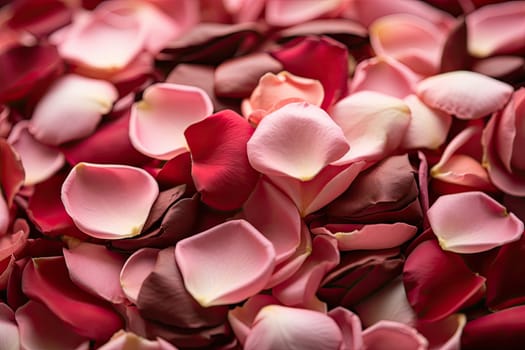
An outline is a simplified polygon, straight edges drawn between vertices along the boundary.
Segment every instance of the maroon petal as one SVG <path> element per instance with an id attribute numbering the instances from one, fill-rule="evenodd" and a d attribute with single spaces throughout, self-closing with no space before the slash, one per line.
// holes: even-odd
<path id="1" fill-rule="evenodd" d="M 425 241 L 413 250 L 406 260 L 403 272 L 403 280 L 409 301 L 420 319 L 431 321 L 438 320 L 451 314 L 459 309 L 484 286 L 485 279 L 471 271 L 463 261 L 459 255 L 441 250 L 436 241 Z"/>
<path id="2" fill-rule="evenodd" d="M 43 303 L 60 319 L 74 328 L 76 333 L 82 336 L 97 340 L 105 341 L 114 333 L 123 326 L 120 318 L 107 304 L 76 287 L 69 278 L 68 271 L 63 257 L 51 257 L 49 258 L 35 258 L 27 264 L 22 277 L 22 290 L 30 297 Z"/>
<path id="3" fill-rule="evenodd" d="M 201 193 L 203 202 L 219 210 L 231 210 L 240 208 L 255 186 L 259 175 L 250 165 L 247 155 L 246 145 L 254 130 L 246 120 L 234 112 L 227 110 L 211 116 L 202 121 L 187 128 L 185 134 L 192 158 L 192 174 L 197 190 Z"/>

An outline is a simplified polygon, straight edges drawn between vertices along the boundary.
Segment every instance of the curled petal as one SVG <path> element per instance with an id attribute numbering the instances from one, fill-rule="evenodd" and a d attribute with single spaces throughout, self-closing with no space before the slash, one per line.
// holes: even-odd
<path id="1" fill-rule="evenodd" d="M 351 95 L 340 101 L 334 106 L 331 112 L 333 119 L 341 128 L 347 141 L 350 145 L 350 150 L 341 158 L 333 163 L 337 165 L 346 164 L 361 160 L 377 160 L 382 159 L 397 148 L 401 143 L 411 120 L 410 109 L 402 100 L 376 92 L 368 91 L 362 91 Z"/>
<path id="2" fill-rule="evenodd" d="M 72 170 L 62 185 L 62 200 L 66 210 L 73 220 L 78 228 L 87 234 L 97 238 L 106 239 L 117 239 L 135 236 L 140 233 L 159 191 L 157 184 L 151 175 L 142 169 L 120 165 L 101 165 L 86 163 L 79 163 Z"/>
<path id="3" fill-rule="evenodd" d="M 525 47 L 525 44 L 522 39 L 525 35 L 525 25 L 523 18 L 525 15 L 525 1 L 514 1 L 507 3 L 502 3 L 485 6 L 474 11 L 467 16 L 466 20 L 468 31 L 468 48 L 470 53 L 477 57 L 485 57 L 497 54 L 512 53 L 518 52 Z"/>
<path id="4" fill-rule="evenodd" d="M 116 88 L 111 84 L 105 81 L 88 78 L 76 75 L 67 75 L 57 80 L 36 106 L 29 125 L 29 129 L 36 139 L 46 144 L 55 145 L 88 136 L 94 132 L 103 115 L 109 112 L 118 96 Z"/>
<path id="5" fill-rule="evenodd" d="M 254 350 L 288 349 L 315 350 L 337 350 L 342 342 L 342 334 L 336 322 L 326 314 L 319 312 L 305 309 L 293 308 L 276 305 L 270 305 L 261 309 L 255 319 L 253 327 L 246 340 L 245 350 Z"/>
<path id="6" fill-rule="evenodd" d="M 429 106 L 443 111 L 452 114 L 461 119 L 478 119 L 483 117 L 502 108 L 509 99 L 513 91 L 512 86 L 478 73 L 467 71 L 455 71 L 432 76 L 420 82 L 417 87 L 417 95 L 423 102 Z"/>
<path id="7" fill-rule="evenodd" d="M 247 145 L 248 149 L 248 155 L 251 165 L 257 170 L 266 175 L 286 176 L 303 181 L 311 180 L 328 164 L 337 160 L 347 152 L 349 148 L 342 131 L 332 120 L 328 114 L 318 107 L 304 103 L 291 103 L 268 115 L 262 120 Z"/>
<path id="8" fill-rule="evenodd" d="M 20 157 L 13 147 L 4 139 L 0 137 L 0 161 L 2 165 L 0 169 L 0 183 L 5 201 L 8 207 L 12 207 L 14 198 L 24 183 L 24 169 Z"/>
<path id="9" fill-rule="evenodd" d="M 493 248 L 519 239 L 524 229 L 524 223 L 513 214 L 507 212 L 506 208 L 482 192 L 466 192 L 455 194 L 440 196 L 427 212 L 430 225 L 438 239 L 442 249 L 458 253 L 476 253 L 486 251 Z M 468 217 L 464 214 L 468 212 Z"/>
<path id="10" fill-rule="evenodd" d="M 159 251 L 158 249 L 148 248 L 143 248 L 138 250 L 129 257 L 123 266 L 120 275 L 120 284 L 125 294 L 130 301 L 136 304 L 140 290 L 145 279 L 150 275 L 154 268 Z"/>
<path id="11" fill-rule="evenodd" d="M 65 161 L 64 155 L 58 149 L 43 144 L 36 140 L 31 134 L 28 129 L 28 122 L 22 121 L 15 125 L 11 132 L 8 141 L 19 154 L 25 173 L 24 185 L 32 185 L 44 181 L 50 177 L 64 165 Z"/>
<path id="12" fill-rule="evenodd" d="M 177 84 L 159 83 L 151 86 L 146 89 L 143 96 L 143 100 L 133 105 L 130 120 L 129 136 L 132 143 L 137 150 L 151 157 L 166 160 L 170 159 L 186 151 L 186 142 L 184 136 L 184 132 L 188 126 L 203 119 L 212 113 L 213 107 L 211 100 L 205 92 L 199 88 Z"/>
<path id="13" fill-rule="evenodd" d="M 175 257 L 188 291 L 203 307 L 239 302 L 259 292 L 267 283 L 273 270 L 275 262 L 275 251 L 272 244 L 258 231 L 245 220 L 234 220 L 219 225 L 191 237 L 178 242 L 175 248 Z"/>
<path id="14" fill-rule="evenodd" d="M 404 324 L 396 322 L 383 320 L 378 322 L 372 326 L 363 331 L 363 343 L 366 349 L 384 349 L 392 347 L 394 343 L 397 349 L 415 350 L 422 350 L 427 349 L 428 343 L 424 336 L 423 336 L 413 328 Z"/>
<path id="15" fill-rule="evenodd" d="M 338 325 L 341 330 L 343 337 L 343 343 L 340 349 L 341 350 L 361 349 L 363 347 L 362 332 L 362 327 L 361 322 L 358 316 L 349 310 L 343 307 L 339 306 L 328 312 L 328 314 Z"/>
<path id="16" fill-rule="evenodd" d="M 461 350 L 461 338 L 463 330 L 467 322 L 466 316 L 463 314 L 453 314 L 446 318 L 438 321 L 429 323 L 427 322 L 421 322 L 417 325 L 417 329 L 428 341 L 430 350 Z"/>

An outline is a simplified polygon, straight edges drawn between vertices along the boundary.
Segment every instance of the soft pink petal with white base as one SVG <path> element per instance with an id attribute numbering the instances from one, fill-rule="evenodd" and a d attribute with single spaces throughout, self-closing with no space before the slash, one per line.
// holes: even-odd
<path id="1" fill-rule="evenodd" d="M 208 230 L 178 242 L 175 248 L 175 255 L 177 264 L 183 277 L 185 286 L 189 293 L 204 307 L 225 304 L 237 303 L 259 292 L 269 280 L 275 264 L 275 251 L 272 244 L 256 229 L 244 220 L 233 220 L 216 226 Z"/>
<path id="2" fill-rule="evenodd" d="M 65 157 L 58 149 L 42 144 L 31 135 L 28 129 L 28 121 L 21 121 L 15 125 L 10 134 L 8 141 L 19 154 L 25 173 L 24 185 L 33 185 L 49 178 L 63 166 L 65 162 Z"/>
<path id="3" fill-rule="evenodd" d="M 349 147 L 345 139 L 341 128 L 335 124 L 327 113 L 318 107 L 305 103 L 291 103 L 268 115 L 261 121 L 247 145 L 248 149 L 248 155 L 251 165 L 258 171 L 266 175 L 288 176 L 303 181 L 311 180 L 328 164 L 338 159 L 348 151 Z"/>
<path id="4" fill-rule="evenodd" d="M 292 276 L 272 289 L 273 295 L 283 304 L 291 306 L 296 306 L 307 307 L 320 305 L 319 301 L 315 295 L 320 284 L 326 273 L 337 265 L 340 259 L 337 244 L 334 239 L 327 236 L 316 236 L 313 241 L 312 252 L 298 271 Z"/>
<path id="5" fill-rule="evenodd" d="M 429 350 L 461 350 L 461 338 L 462 332 L 467 322 L 466 316 L 463 314 L 454 314 L 435 322 L 420 322 L 417 326 L 417 330 L 429 341 Z"/>
<path id="6" fill-rule="evenodd" d="M 343 343 L 340 350 L 345 350 L 362 349 L 363 344 L 362 337 L 362 327 L 361 322 L 358 316 L 349 310 L 343 307 L 339 306 L 329 311 L 328 314 L 338 325 L 342 332 L 343 339 Z"/>
<path id="7" fill-rule="evenodd" d="M 159 250 L 152 248 L 143 248 L 131 255 L 125 263 L 120 273 L 120 284 L 122 287 L 124 293 L 131 302 L 136 303 L 142 285 L 144 281 L 153 270 L 155 266 Z"/>
<path id="8" fill-rule="evenodd" d="M 383 320 L 364 330 L 363 335 L 363 341 L 366 349 L 375 350 L 399 349 L 406 350 L 425 350 L 428 346 L 428 341 L 419 333 L 415 329 L 404 324 L 391 321 L 387 321 Z"/>
<path id="9" fill-rule="evenodd" d="M 100 165 L 88 163 L 78 163 L 71 171 L 62 185 L 62 201 L 67 212 L 71 217 L 78 228 L 85 233 L 95 238 L 108 239 L 118 239 L 130 237 L 140 234 L 152 206 L 159 192 L 158 185 L 152 176 L 142 169 L 123 165 Z"/>
<path id="10" fill-rule="evenodd" d="M 32 116 L 29 128 L 34 137 L 44 143 L 51 145 L 58 145 L 62 143 L 88 136 L 94 132 L 103 115 L 109 112 L 118 97 L 118 93 L 115 87 L 107 81 L 92 79 L 76 75 L 67 75 L 57 80 L 44 96 L 38 103 Z"/>
<path id="11" fill-rule="evenodd" d="M 19 332 L 18 327 L 16 323 L 13 311 L 6 304 L 2 303 L 0 305 L 0 349 L 5 350 L 19 350 L 20 348 Z"/>
<path id="12" fill-rule="evenodd" d="M 424 103 L 433 108 L 439 109 L 445 112 L 452 114 L 461 119 L 478 119 L 494 112 L 503 107 L 510 97 L 513 91 L 512 86 L 502 82 L 475 72 L 465 71 L 455 71 L 432 76 L 420 82 L 417 87 L 417 95 Z"/>
<path id="13" fill-rule="evenodd" d="M 417 316 L 407 300 L 405 289 L 401 278 L 397 278 L 355 306 L 355 309 L 358 314 L 363 326 L 368 327 L 382 320 L 387 320 L 402 323 L 411 326 L 415 326 L 417 320 Z"/>
<path id="14" fill-rule="evenodd" d="M 278 304 L 278 300 L 271 295 L 257 294 L 246 301 L 242 306 L 238 306 L 228 313 L 228 320 L 236 337 L 243 346 L 250 331 L 256 316 L 263 307 L 274 304 Z"/>
<path id="15" fill-rule="evenodd" d="M 384 55 L 389 56 L 399 61 L 409 67 L 414 71 L 425 76 L 435 74 L 439 71 L 443 46 L 445 42 L 445 33 L 430 22 L 416 16 L 405 14 L 396 14 L 379 18 L 370 27 L 370 40 L 372 47 L 377 55 Z"/>
<path id="16" fill-rule="evenodd" d="M 100 350 L 124 350 L 128 349 L 147 350 L 178 350 L 174 346 L 160 339 L 154 340 L 149 340 L 139 336 L 133 333 L 122 330 L 113 335 L 113 337 L 105 344 L 98 348 Z"/>
<path id="17" fill-rule="evenodd" d="M 416 74 L 403 64 L 387 56 L 378 56 L 361 61 L 356 67 L 353 79 L 350 86 L 350 93 L 367 90 L 382 93 L 394 97 L 403 98 L 415 92 L 416 85 L 420 78 Z"/>
<path id="18" fill-rule="evenodd" d="M 445 141 L 452 122 L 452 117 L 448 114 L 436 109 L 431 108 L 426 105 L 415 95 L 409 95 L 404 100 L 410 111 L 411 115 L 411 119 L 403 140 L 401 146 L 407 149 L 421 149 L 419 148 L 435 149 L 439 148 Z"/>
<path id="19" fill-rule="evenodd" d="M 465 192 L 457 194 L 445 195 L 438 198 L 427 213 L 430 224 L 435 235 L 437 236 L 442 249 L 458 253 L 475 253 L 482 252 L 519 239 L 524 229 L 524 224 L 513 213 L 508 213 L 506 209 L 496 201 L 482 192 Z"/>
<path id="20" fill-rule="evenodd" d="M 342 343 L 342 334 L 336 322 L 327 315 L 323 313 L 310 310 L 286 307 L 277 305 L 269 305 L 260 310 L 256 318 L 253 327 L 246 340 L 245 350 L 269 350 L 278 349 L 301 350 L 338 350 Z"/>
<path id="21" fill-rule="evenodd" d="M 207 94 L 199 88 L 191 86 L 165 83 L 159 83 L 150 86 L 145 90 L 142 101 L 135 103 L 132 109 L 130 120 L 130 139 L 134 147 L 140 152 L 157 159 L 167 160 L 187 151 L 187 147 L 184 132 L 188 126 L 202 120 L 213 112 L 213 105 Z"/>
<path id="22" fill-rule="evenodd" d="M 338 102 L 333 108 L 331 112 L 333 119 L 341 128 L 347 141 L 350 145 L 350 150 L 341 158 L 333 163 L 337 165 L 346 164 L 361 160 L 379 160 L 398 148 L 402 141 L 411 119 L 409 107 L 400 99 L 372 91 L 361 91 L 353 94 Z"/>
<path id="23" fill-rule="evenodd" d="M 48 308 L 41 304 L 31 300 L 16 311 L 15 317 L 19 326 L 21 347 L 26 350 L 40 350 L 45 349 L 68 350 L 75 349 L 83 344 L 87 339 L 77 334 L 72 326 L 64 322 L 54 315 Z"/>
<path id="24" fill-rule="evenodd" d="M 470 53 L 477 57 L 485 57 L 496 54 L 513 53 L 521 49 L 525 48 L 525 42 L 523 39 L 525 36 L 525 1 L 512 1 L 507 3 L 502 3 L 485 6 L 474 11 L 467 16 L 466 20 L 468 31 L 468 48 Z"/>
<path id="25" fill-rule="evenodd" d="M 120 273 L 125 261 L 123 256 L 115 252 L 108 250 L 105 246 L 82 242 L 77 245 L 74 242 L 69 249 L 63 249 L 63 253 L 70 277 L 72 281 L 85 290 L 114 304 L 123 303 L 126 299 L 120 284 Z"/>
<path id="26" fill-rule="evenodd" d="M 129 15 L 120 15 L 105 10 L 78 14 L 71 25 L 56 33 L 51 39 L 58 47 L 58 51 L 63 58 L 96 74 L 111 74 L 122 69 L 130 63 L 143 48 L 146 34 L 137 19 Z"/>
<path id="27" fill-rule="evenodd" d="M 283 193 L 268 181 L 264 179 L 261 179 L 249 198 L 245 203 L 243 209 L 244 218 L 249 222 L 265 236 L 274 246 L 276 253 L 276 263 L 279 264 L 293 254 L 299 245 L 301 238 L 301 217 L 294 203 Z"/>
<path id="28" fill-rule="evenodd" d="M 338 231 L 333 233 L 323 227 L 316 228 L 312 229 L 312 233 L 333 235 L 337 240 L 339 250 L 344 251 L 368 249 L 383 249 L 392 248 L 400 245 L 407 241 L 415 235 L 417 231 L 417 227 L 403 223 L 394 223 L 392 224 L 379 224 L 357 225 L 339 225 L 343 227 L 337 227 Z"/>
<path id="29" fill-rule="evenodd" d="M 274 26 L 290 26 L 320 17 L 329 12 L 336 10 L 345 1 L 339 0 L 318 0 L 314 1 L 294 0 L 267 0 L 265 12 L 265 18 L 267 23 Z"/>

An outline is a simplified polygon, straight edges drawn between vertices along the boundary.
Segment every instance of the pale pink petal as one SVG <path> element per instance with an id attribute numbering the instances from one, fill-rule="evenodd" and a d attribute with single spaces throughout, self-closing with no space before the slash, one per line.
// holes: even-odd
<path id="1" fill-rule="evenodd" d="M 448 114 L 436 109 L 431 108 L 426 105 L 415 95 L 409 95 L 403 100 L 409 108 L 411 113 L 411 117 L 410 122 L 401 145 L 407 149 L 416 149 L 425 148 L 433 150 L 439 148 L 445 141 L 452 122 L 452 117 Z"/>
<path id="2" fill-rule="evenodd" d="M 19 350 L 20 346 L 19 331 L 18 326 L 15 321 L 14 312 L 5 304 L 0 302 L 0 350 Z"/>
<path id="3" fill-rule="evenodd" d="M 288 176 L 303 181 L 311 180 L 328 164 L 338 159 L 347 152 L 349 147 L 340 128 L 334 123 L 329 115 L 318 107 L 305 103 L 291 103 L 268 115 L 263 119 L 248 142 L 248 155 L 251 165 L 258 171 L 266 175 Z"/>
<path id="4" fill-rule="evenodd" d="M 417 320 L 417 316 L 408 301 L 406 295 L 405 289 L 401 278 L 396 278 L 385 286 L 355 306 L 355 309 L 364 327 L 368 327 L 382 320 L 394 321 L 411 326 L 415 326 Z"/>
<path id="5" fill-rule="evenodd" d="M 370 33 L 370 40 L 372 47 L 377 55 L 384 55 L 389 56 L 399 61 L 404 64 L 415 72 L 426 76 L 436 74 L 440 68 L 442 52 L 446 37 L 444 32 L 430 22 L 416 16 L 405 14 L 395 14 L 380 18 L 372 23 L 369 29 Z"/>
<path id="6" fill-rule="evenodd" d="M 116 88 L 111 84 L 105 81 L 92 79 L 76 75 L 66 75 L 57 80 L 38 103 L 32 116 L 29 126 L 30 131 L 36 139 L 46 144 L 55 145 L 88 136 L 94 132 L 103 115 L 109 112 L 118 96 Z"/>
<path id="7" fill-rule="evenodd" d="M 158 249 L 148 248 L 143 248 L 138 250 L 128 258 L 120 273 L 120 284 L 126 296 L 132 303 L 136 303 L 139 295 L 140 290 L 144 281 L 153 270 L 157 261 Z"/>
<path id="8" fill-rule="evenodd" d="M 71 280 L 81 288 L 114 304 L 118 304 L 123 302 L 127 299 L 122 290 L 120 283 L 120 273 L 125 261 L 124 256 L 109 250 L 104 246 L 83 242 L 76 245 L 74 242 L 69 249 L 63 249 L 63 253 Z"/>
<path id="9" fill-rule="evenodd" d="M 363 335 L 363 341 L 366 349 L 375 350 L 383 350 L 392 349 L 394 343 L 396 349 L 411 350 L 425 350 L 428 346 L 428 341 L 419 333 L 413 328 L 401 323 L 383 320 L 364 330 Z"/>
<path id="10" fill-rule="evenodd" d="M 333 163 L 338 165 L 345 164 L 361 160 L 380 160 L 398 148 L 402 141 L 411 119 L 409 107 L 400 99 L 372 91 L 361 91 L 353 94 L 338 102 L 332 109 L 331 114 L 334 120 L 341 128 L 347 141 L 350 145 L 350 150 L 341 158 Z"/>
<path id="11" fill-rule="evenodd" d="M 165 83 L 158 83 L 147 88 L 143 95 L 143 100 L 135 104 L 132 108 L 129 133 L 130 139 L 134 147 L 142 153 L 154 158 L 167 160 L 187 151 L 187 146 L 184 136 L 184 132 L 188 126 L 202 120 L 213 112 L 213 105 L 207 94 L 199 88 L 191 86 Z"/>
<path id="12" fill-rule="evenodd" d="M 72 326 L 61 320 L 56 316 L 45 306 L 35 301 L 30 301 L 23 306 L 17 309 L 15 316 L 19 327 L 21 347 L 25 350 L 40 350 L 44 349 L 65 350 L 75 349 L 83 344 L 87 339 L 77 334 Z"/>
<path id="13" fill-rule="evenodd" d="M 338 325 L 342 332 L 343 339 L 343 343 L 340 350 L 345 350 L 362 349 L 363 345 L 362 336 L 362 327 L 361 322 L 358 316 L 349 310 L 343 307 L 339 306 L 327 312 L 328 314 Z"/>
<path id="14" fill-rule="evenodd" d="M 95 11 L 88 13 L 82 13 L 75 16 L 72 24 L 56 33 L 51 39 L 58 47 L 59 54 L 65 59 L 88 70 L 97 74 L 111 74 L 127 66 L 143 48 L 146 34 L 139 22 L 135 17 L 128 15 L 121 15 L 105 11 Z"/>
<path id="15" fill-rule="evenodd" d="M 129 350 L 133 349 L 140 350 L 178 350 L 174 346 L 166 342 L 159 339 L 155 340 L 149 340 L 139 336 L 133 333 L 122 330 L 113 335 L 113 337 L 106 343 L 97 349 L 102 350 Z"/>
<path id="16" fill-rule="evenodd" d="M 236 337 L 243 346 L 251 329 L 256 316 L 263 307 L 273 304 L 278 304 L 278 300 L 271 295 L 257 294 L 246 301 L 242 306 L 238 306 L 228 313 L 228 320 Z"/>
<path id="17" fill-rule="evenodd" d="M 525 42 L 523 39 L 525 35 L 525 22 L 523 19 L 525 16 L 525 1 L 510 1 L 512 2 L 502 3 L 485 6 L 474 11 L 467 16 L 466 20 L 468 31 L 468 48 L 470 53 L 477 57 L 484 57 L 496 54 L 513 53 L 521 49 L 525 48 Z"/>
<path id="18" fill-rule="evenodd" d="M 427 213 L 430 224 L 435 235 L 437 236 L 442 249 L 458 253 L 476 253 L 486 251 L 493 248 L 519 239 L 524 230 L 524 224 L 513 214 L 508 212 L 503 206 L 487 195 L 481 192 L 466 192 L 457 194 L 445 195 L 438 198 Z"/>
<path id="19" fill-rule="evenodd" d="M 297 272 L 292 276 L 272 289 L 272 294 L 283 304 L 291 306 L 298 306 L 305 307 L 319 303 L 317 299 L 316 294 L 322 280 L 328 271 L 335 267 L 340 261 L 339 254 L 335 240 L 327 236 L 320 235 L 313 238 L 312 252 Z"/>
<path id="20" fill-rule="evenodd" d="M 366 90 L 373 91 L 399 98 L 403 98 L 415 92 L 417 82 L 419 81 L 419 77 L 407 67 L 401 63 L 393 59 L 386 56 L 377 56 L 372 58 L 361 61 L 356 67 L 353 79 L 350 86 L 350 92 L 353 93 Z"/>
<path id="21" fill-rule="evenodd" d="M 159 192 L 158 185 L 152 176 L 142 169 L 123 165 L 100 165 L 88 163 L 78 163 L 71 171 L 62 186 L 62 199 L 65 209 L 79 229 L 90 236 L 103 239 L 119 239 L 134 236 L 140 234 L 152 206 Z"/>
<path id="22" fill-rule="evenodd" d="M 276 264 L 281 263 L 293 254 L 299 246 L 301 238 L 301 217 L 294 203 L 283 193 L 269 182 L 263 178 L 259 182 L 253 191 L 250 197 L 245 203 L 243 207 L 244 218 L 263 234 L 273 245 L 276 253 Z"/>
<path id="23" fill-rule="evenodd" d="M 275 26 L 289 26 L 317 18 L 337 9 L 345 1 L 339 0 L 319 0 L 315 1 L 293 0 L 266 0 L 265 19 L 268 24 Z"/>
<path id="24" fill-rule="evenodd" d="M 19 154 L 25 173 L 24 185 L 32 185 L 46 180 L 59 170 L 65 164 L 65 158 L 62 152 L 53 147 L 45 145 L 36 140 L 30 133 L 28 129 L 29 126 L 27 121 L 22 121 L 17 123 L 11 132 L 8 141 Z"/>
<path id="25" fill-rule="evenodd" d="M 417 325 L 417 329 L 422 335 L 426 337 L 429 343 L 429 350 L 461 350 L 461 338 L 462 332 L 467 322 L 466 316 L 462 314 L 454 314 L 435 322 L 421 322 Z"/>
<path id="26" fill-rule="evenodd" d="M 279 349 L 302 350 L 338 350 L 342 343 L 342 334 L 336 322 L 326 314 L 310 310 L 286 307 L 277 305 L 270 305 L 263 308 L 257 315 L 253 327 L 246 340 L 245 350 L 270 350 Z"/>
<path id="27" fill-rule="evenodd" d="M 395 247 L 400 245 L 407 241 L 415 235 L 417 231 L 417 227 L 404 223 L 395 223 L 391 224 L 341 225 L 331 225 L 339 227 L 330 227 L 330 230 L 322 227 L 312 229 L 312 233 L 319 234 L 328 234 L 334 236 L 338 243 L 338 248 L 342 251 L 370 249 L 386 249 Z M 339 231 L 334 232 L 335 228 Z"/>
<path id="28" fill-rule="evenodd" d="M 431 170 L 431 174 L 440 172 L 441 167 L 443 167 L 460 148 L 469 142 L 472 138 L 481 133 L 481 127 L 478 125 L 472 125 L 465 128 L 452 139 L 447 145 L 441 156 L 439 162 L 435 164 Z"/>
<path id="29" fill-rule="evenodd" d="M 461 119 L 479 119 L 496 111 L 503 107 L 510 97 L 513 91 L 512 86 L 489 77 L 474 72 L 466 71 L 455 71 L 432 76 L 420 82 L 417 87 L 417 95 L 424 103 L 433 108 L 439 109 L 450 114 L 452 114 Z"/>
<path id="30" fill-rule="evenodd" d="M 185 287 L 192 296 L 204 307 L 224 304 L 237 303 L 259 292 L 269 280 L 275 264 L 275 251 L 272 244 L 263 235 L 247 222 L 243 220 L 233 220 L 216 226 L 208 230 L 178 242 L 175 248 L 175 257 L 184 280 Z"/>

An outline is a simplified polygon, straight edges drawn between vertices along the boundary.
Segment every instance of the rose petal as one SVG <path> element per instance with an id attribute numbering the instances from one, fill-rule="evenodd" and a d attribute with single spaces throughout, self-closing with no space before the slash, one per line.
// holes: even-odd
<path id="1" fill-rule="evenodd" d="M 430 350 L 461 350 L 461 338 L 463 330 L 467 322 L 465 315 L 461 314 L 454 314 L 439 321 L 430 323 L 426 322 L 421 322 L 417 325 L 417 329 L 428 341 Z"/>
<path id="2" fill-rule="evenodd" d="M 13 312 L 10 307 L 3 303 L 0 303 L 0 339 L 2 339 L 2 350 L 16 350 L 20 349 L 19 328 L 15 321 L 15 316 Z"/>
<path id="3" fill-rule="evenodd" d="M 20 157 L 13 147 L 4 139 L 0 137 L 0 157 L 2 166 L 0 169 L 0 182 L 5 201 L 8 207 L 11 207 L 15 196 L 22 186 L 24 182 L 24 169 Z"/>
<path id="4" fill-rule="evenodd" d="M 340 349 L 341 350 L 361 349 L 363 347 L 362 334 L 362 330 L 361 323 L 359 317 L 349 310 L 343 307 L 338 306 L 327 313 L 338 325 L 342 332 L 343 338 L 343 343 Z"/>
<path id="5" fill-rule="evenodd" d="M 342 342 L 342 334 L 336 322 L 325 314 L 310 310 L 286 307 L 277 305 L 270 305 L 261 309 L 255 319 L 253 327 L 246 340 L 245 349 L 250 350 L 290 349 L 317 350 L 334 350 L 338 349 Z"/>
<path id="6" fill-rule="evenodd" d="M 266 0 L 265 19 L 268 24 L 275 26 L 288 26 L 314 19 L 337 9 L 344 2 L 340 0 L 325 0 L 305 2 L 302 0 Z"/>
<path id="7" fill-rule="evenodd" d="M 251 165 L 257 170 L 267 175 L 288 176 L 303 181 L 311 180 L 328 164 L 338 159 L 346 153 L 349 147 L 345 139 L 342 131 L 322 109 L 306 103 L 291 103 L 268 115 L 262 120 L 247 145 L 248 149 L 248 155 Z"/>
<path id="8" fill-rule="evenodd" d="M 366 349 L 390 349 L 395 343 L 395 348 L 407 350 L 422 350 L 427 348 L 428 342 L 424 337 L 413 328 L 401 323 L 390 321 L 382 320 L 363 331 L 363 343 Z"/>
<path id="9" fill-rule="evenodd" d="M 177 243 L 175 250 L 175 256 L 188 292 L 204 307 L 224 304 L 237 303 L 255 294 L 263 288 L 269 280 L 275 264 L 275 251 L 272 244 L 258 231 L 245 220 L 234 220 L 219 225 Z"/>
<path id="10" fill-rule="evenodd" d="M 503 107 L 510 97 L 513 90 L 511 86 L 502 82 L 474 72 L 466 71 L 454 71 L 433 76 L 426 79 L 420 82 L 417 87 L 417 95 L 424 103 L 433 108 L 439 109 L 450 114 L 452 114 L 461 119 L 479 119 Z"/>
<path id="11" fill-rule="evenodd" d="M 138 250 L 129 257 L 124 264 L 120 273 L 120 284 L 124 293 L 132 303 L 136 304 L 140 291 L 142 285 L 144 281 L 153 270 L 156 262 L 159 250 L 151 248 L 143 248 Z"/>
<path id="12" fill-rule="evenodd" d="M 109 112 L 118 96 L 117 89 L 107 81 L 91 79 L 76 75 L 66 75 L 57 80 L 38 103 L 33 114 L 29 125 L 29 129 L 36 139 L 46 144 L 55 145 L 88 136 L 94 132 L 103 115 Z"/>
<path id="13" fill-rule="evenodd" d="M 161 83 L 152 85 L 145 90 L 142 101 L 135 104 L 132 109 L 130 120 L 129 136 L 132 143 L 137 150 L 151 157 L 164 160 L 168 160 L 186 151 L 186 143 L 184 137 L 184 132 L 188 126 L 205 118 L 213 112 L 213 105 L 207 94 L 202 90 L 196 87 L 173 84 Z"/>
<path id="14" fill-rule="evenodd" d="M 149 212 L 159 192 L 157 184 L 153 178 L 145 171 L 141 169 L 122 165 L 101 165 L 86 163 L 79 163 L 72 170 L 64 182 L 62 189 L 62 200 L 66 210 L 73 220 L 78 228 L 87 234 L 97 238 L 106 239 L 117 239 L 131 237 L 140 234 Z"/>
<path id="15" fill-rule="evenodd" d="M 465 192 L 457 194 L 446 195 L 439 197 L 428 211 L 427 215 L 434 234 L 438 237 L 439 243 L 444 250 L 460 253 L 476 253 L 486 251 L 493 248 L 519 239 L 524 229 L 524 224 L 513 214 L 508 212 L 504 207 L 487 195 L 481 192 Z M 468 217 L 464 214 L 468 212 Z"/>
<path id="16" fill-rule="evenodd" d="M 192 159 L 192 176 L 196 188 L 201 194 L 203 202 L 218 210 L 232 210 L 241 207 L 251 193 L 257 182 L 259 175 L 250 165 L 247 154 L 247 143 L 252 135 L 253 129 L 246 120 L 231 110 L 226 110 L 215 114 L 187 128 L 185 135 Z"/>
<path id="17" fill-rule="evenodd" d="M 98 348 L 100 350 L 124 350 L 132 348 L 143 350 L 177 350 L 177 348 L 165 341 L 159 338 L 156 340 L 149 340 L 139 336 L 133 333 L 121 330 L 117 333 L 105 344 Z"/>

